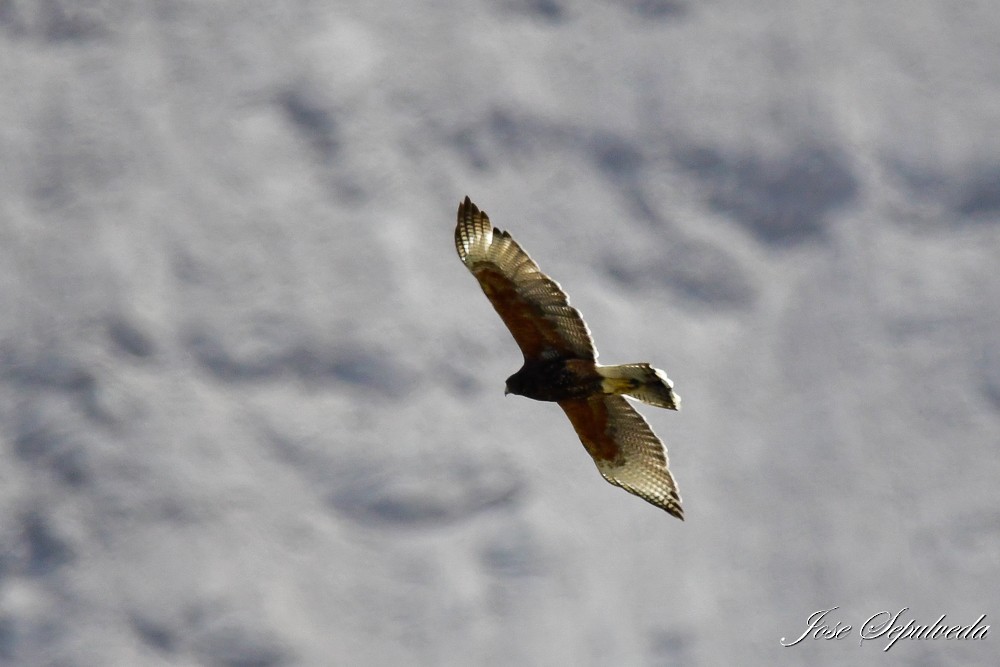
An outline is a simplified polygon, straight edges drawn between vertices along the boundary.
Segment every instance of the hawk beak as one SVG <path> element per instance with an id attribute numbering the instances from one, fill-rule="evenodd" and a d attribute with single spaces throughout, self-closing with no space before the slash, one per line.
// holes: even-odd
<path id="1" fill-rule="evenodd" d="M 510 393 L 509 387 L 505 386 L 505 388 L 504 395 L 506 396 L 510 394 L 511 392 Z"/>

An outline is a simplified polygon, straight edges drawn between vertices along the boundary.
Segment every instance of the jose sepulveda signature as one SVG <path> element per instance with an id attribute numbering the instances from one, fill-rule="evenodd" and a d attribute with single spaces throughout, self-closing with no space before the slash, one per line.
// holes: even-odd
<path id="1" fill-rule="evenodd" d="M 919 623 L 911 617 L 907 620 L 904 615 L 909 608 L 905 606 L 893 615 L 888 611 L 878 612 L 867 619 L 858 629 L 860 639 L 859 646 L 868 640 L 883 639 L 886 643 L 882 651 L 888 651 L 899 639 L 910 639 L 985 640 L 991 626 L 984 623 L 987 614 L 983 614 L 970 625 L 954 624 L 948 621 L 946 615 L 942 614 L 934 623 Z M 794 641 L 789 641 L 783 636 L 779 642 L 786 647 L 794 646 L 809 638 L 816 640 L 840 640 L 852 634 L 852 626 L 839 620 L 833 621 L 828 618 L 831 613 L 840 607 L 836 606 L 828 609 L 815 611 L 807 619 L 807 627 Z"/>

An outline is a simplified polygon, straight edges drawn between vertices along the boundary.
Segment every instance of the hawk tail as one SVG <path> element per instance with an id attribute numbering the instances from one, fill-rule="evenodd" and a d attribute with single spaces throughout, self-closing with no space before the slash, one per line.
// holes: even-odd
<path id="1" fill-rule="evenodd" d="M 602 378 L 602 391 L 607 394 L 624 394 L 650 405 L 679 411 L 681 401 L 680 396 L 673 391 L 673 383 L 662 370 L 654 368 L 645 362 L 612 366 L 600 366 L 596 369 Z"/>

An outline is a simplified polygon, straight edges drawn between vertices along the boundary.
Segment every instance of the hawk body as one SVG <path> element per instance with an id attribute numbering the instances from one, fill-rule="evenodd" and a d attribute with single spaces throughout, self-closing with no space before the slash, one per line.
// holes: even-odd
<path id="1" fill-rule="evenodd" d="M 589 360 L 570 358 L 555 358 L 536 361 L 526 361 L 519 371 L 507 379 L 507 392 L 524 396 L 535 400 L 557 402 L 584 398 L 602 391 L 603 377 L 597 372 L 596 363 Z"/>
<path id="2" fill-rule="evenodd" d="M 520 348 L 525 361 L 521 369 L 507 379 L 507 392 L 560 404 L 604 479 L 683 519 L 680 495 L 668 467 L 666 449 L 641 415 L 621 395 L 627 395 L 657 407 L 679 410 L 680 398 L 673 391 L 673 385 L 664 372 L 644 363 L 605 367 L 596 362 L 598 354 L 586 323 L 557 283 L 543 273 L 507 232 L 494 228 L 487 215 L 467 198 L 459 205 L 455 241 L 458 255 L 475 277 Z"/>

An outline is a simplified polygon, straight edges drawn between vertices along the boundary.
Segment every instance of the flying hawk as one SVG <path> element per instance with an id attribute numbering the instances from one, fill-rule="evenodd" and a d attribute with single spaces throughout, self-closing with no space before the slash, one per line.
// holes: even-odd
<path id="1" fill-rule="evenodd" d="M 560 404 L 604 479 L 683 520 L 682 502 L 668 466 L 666 449 L 643 418 L 622 395 L 627 395 L 654 406 L 679 410 L 680 398 L 673 390 L 673 384 L 664 372 L 645 363 L 605 366 L 596 363 L 597 353 L 589 329 L 558 284 L 543 273 L 507 232 L 492 227 L 488 216 L 466 197 L 458 209 L 455 241 L 458 255 L 477 280 L 522 351 L 525 364 L 506 380 L 506 392 Z"/>

